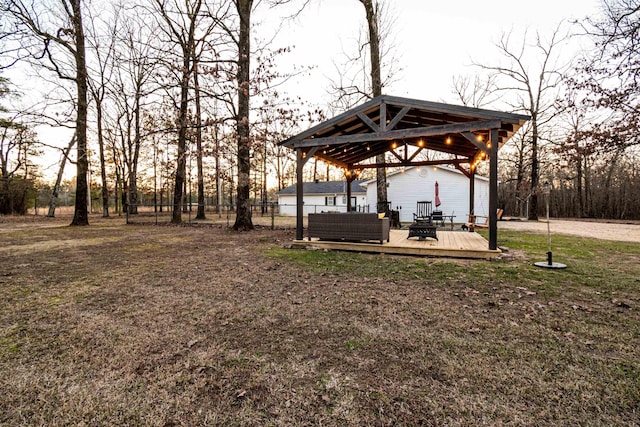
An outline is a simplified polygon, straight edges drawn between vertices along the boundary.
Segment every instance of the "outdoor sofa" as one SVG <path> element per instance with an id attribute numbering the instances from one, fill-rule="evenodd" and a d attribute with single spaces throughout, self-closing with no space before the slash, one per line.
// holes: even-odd
<path id="1" fill-rule="evenodd" d="M 324 240 L 351 241 L 378 241 L 381 245 L 385 240 L 389 243 L 390 227 L 390 223 L 389 218 L 379 218 L 377 214 L 373 213 L 365 213 L 352 212 L 348 213 L 317 213 L 308 215 L 308 239 L 317 238 Z"/>

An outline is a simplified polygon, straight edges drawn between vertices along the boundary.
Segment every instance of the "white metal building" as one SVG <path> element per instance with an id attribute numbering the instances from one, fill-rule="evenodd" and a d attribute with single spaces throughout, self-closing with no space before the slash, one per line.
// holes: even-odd
<path id="1" fill-rule="evenodd" d="M 453 221 L 457 223 L 463 223 L 467 221 L 469 212 L 469 200 L 470 182 L 468 178 L 456 169 L 444 166 L 422 166 L 418 167 L 408 167 L 403 170 L 387 174 L 387 196 L 391 204 L 391 209 L 399 209 L 401 222 L 411 222 L 416 209 L 417 201 L 433 201 L 432 206 L 434 210 L 441 210 L 446 215 L 455 215 Z M 488 216 L 489 182 L 488 178 L 475 175 L 474 197 L 475 215 Z M 377 204 L 377 190 L 376 179 L 362 183 L 366 190 L 366 202 L 374 211 Z M 438 181 L 441 205 L 436 208 L 435 203 L 435 185 Z"/>
<path id="2" fill-rule="evenodd" d="M 303 183 L 303 191 L 304 215 L 311 213 L 317 213 L 333 211 L 336 212 L 347 212 L 347 185 L 346 181 L 317 181 Z M 292 185 L 277 192 L 280 215 L 291 216 L 296 216 L 296 185 Z M 354 210 L 362 209 L 367 204 L 366 191 L 361 185 L 364 181 L 360 180 L 354 180 L 351 185 L 352 206 Z M 374 207 L 370 212 L 375 212 L 375 204 Z"/>

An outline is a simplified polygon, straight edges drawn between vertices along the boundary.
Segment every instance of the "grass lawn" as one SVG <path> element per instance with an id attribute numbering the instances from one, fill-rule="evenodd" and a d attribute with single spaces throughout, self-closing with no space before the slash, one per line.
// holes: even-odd
<path id="1" fill-rule="evenodd" d="M 284 425 L 594 425 L 640 425 L 640 247 L 636 244 L 553 236 L 554 260 L 570 266 L 564 271 L 535 268 L 532 262 L 546 260 L 546 235 L 500 231 L 498 245 L 508 247 L 510 256 L 498 261 L 481 261 L 402 257 L 285 249 L 295 231 L 262 229 L 240 234 L 218 225 L 193 227 L 124 225 L 120 219 L 94 220 L 91 227 L 73 228 L 41 219 L 25 226 L 17 220 L 0 222 L 0 425 Z"/>

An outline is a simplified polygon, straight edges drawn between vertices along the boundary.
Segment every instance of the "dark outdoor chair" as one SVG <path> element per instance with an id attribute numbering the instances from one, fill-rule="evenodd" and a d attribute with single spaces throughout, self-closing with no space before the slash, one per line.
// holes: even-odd
<path id="1" fill-rule="evenodd" d="M 417 237 L 421 240 L 425 240 L 427 238 L 431 238 L 438 240 L 436 232 L 436 227 L 433 223 L 432 208 L 432 201 L 418 201 L 417 204 L 416 213 L 413 214 L 414 218 L 414 223 L 409 226 L 409 233 L 407 238 L 413 237 Z"/>
<path id="2" fill-rule="evenodd" d="M 432 223 L 433 220 L 432 215 L 432 201 L 418 201 L 417 204 L 416 213 L 413 214 L 415 223 Z"/>
<path id="3" fill-rule="evenodd" d="M 432 221 L 437 225 L 444 227 L 445 225 L 445 219 L 443 215 L 443 212 L 438 210 L 439 211 L 433 211 L 432 214 Z"/>

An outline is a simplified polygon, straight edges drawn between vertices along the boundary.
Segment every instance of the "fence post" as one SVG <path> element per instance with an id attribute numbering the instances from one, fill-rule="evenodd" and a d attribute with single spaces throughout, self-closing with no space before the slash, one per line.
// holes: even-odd
<path id="1" fill-rule="evenodd" d="M 275 217 L 275 206 L 274 202 L 272 202 L 270 203 L 271 215 L 271 229 L 274 230 L 275 228 L 275 223 L 274 225 Z"/>

